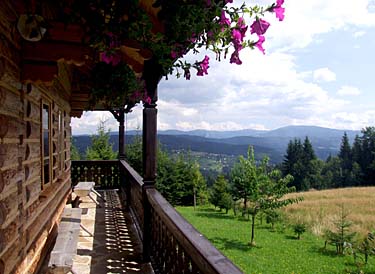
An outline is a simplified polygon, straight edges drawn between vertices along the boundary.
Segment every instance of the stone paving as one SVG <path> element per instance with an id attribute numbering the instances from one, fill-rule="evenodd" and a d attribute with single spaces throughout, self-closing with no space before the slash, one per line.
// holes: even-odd
<path id="1" fill-rule="evenodd" d="M 81 197 L 79 207 L 83 209 L 81 224 L 94 236 L 91 236 L 81 228 L 78 246 L 77 254 L 74 259 L 73 270 L 78 274 L 113 274 L 128 273 L 133 274 L 138 273 L 153 273 L 152 269 L 149 264 L 141 264 L 141 252 L 142 248 L 139 239 L 136 235 L 134 226 L 131 221 L 131 217 L 123 208 L 116 190 L 108 190 L 100 192 L 107 202 L 104 202 L 93 194 L 102 207 L 98 207 L 89 197 Z"/>

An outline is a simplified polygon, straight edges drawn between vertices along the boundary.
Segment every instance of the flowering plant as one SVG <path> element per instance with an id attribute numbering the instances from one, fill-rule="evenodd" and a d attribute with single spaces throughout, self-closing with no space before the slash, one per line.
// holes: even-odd
<path id="1" fill-rule="evenodd" d="M 148 12 L 141 8 L 149 0 L 130 0 L 126 1 L 104 0 L 69 0 L 62 10 L 65 14 L 76 15 L 75 20 L 79 20 L 83 25 L 88 35 L 88 40 L 94 51 L 92 59 L 94 64 L 93 75 L 93 101 L 105 100 L 109 106 L 121 102 L 129 102 L 133 105 L 141 100 L 150 104 L 150 99 L 147 95 L 140 73 L 136 73 L 135 65 L 128 62 L 124 56 L 124 50 L 123 46 L 130 42 L 136 44 L 145 59 L 152 57 L 160 66 L 161 74 L 165 76 L 175 73 L 177 77 L 183 76 L 189 80 L 191 76 L 191 70 L 195 69 L 198 76 L 208 75 L 209 57 L 205 56 L 203 60 L 192 63 L 182 59 L 191 49 L 196 54 L 202 49 L 206 49 L 215 53 L 218 61 L 230 54 L 230 63 L 241 65 L 240 51 L 245 48 L 257 48 L 264 54 L 265 33 L 270 25 L 263 17 L 266 12 L 273 12 L 281 22 L 284 18 L 283 0 L 279 0 L 275 3 L 267 7 L 242 5 L 238 7 L 228 5 L 234 0 L 155 0 L 152 6 L 158 12 L 156 18 Z M 246 39 L 248 32 L 256 35 L 257 40 Z M 247 24 L 244 18 L 251 18 L 252 24 Z"/>

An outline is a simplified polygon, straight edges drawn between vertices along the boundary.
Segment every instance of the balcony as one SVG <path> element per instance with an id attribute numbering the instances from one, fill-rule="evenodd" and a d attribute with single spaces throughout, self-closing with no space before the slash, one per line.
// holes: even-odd
<path id="1" fill-rule="evenodd" d="M 82 220 L 94 233 L 92 250 L 78 255 L 85 255 L 91 258 L 91 262 L 85 273 L 94 273 L 98 269 L 123 273 L 184 273 L 212 273 L 233 274 L 242 273 L 236 266 L 219 251 L 175 210 L 152 185 L 144 184 L 141 176 L 124 160 L 118 161 L 73 161 L 71 176 L 73 185 L 79 181 L 95 181 L 97 190 L 102 190 L 106 200 L 102 208 L 98 208 L 94 203 L 80 204 L 82 208 L 89 207 L 88 212 L 95 216 L 94 220 Z M 98 263 L 98 258 L 102 258 L 102 263 Z M 83 199 L 83 203 L 89 202 Z M 93 209 L 97 213 L 92 213 Z"/>

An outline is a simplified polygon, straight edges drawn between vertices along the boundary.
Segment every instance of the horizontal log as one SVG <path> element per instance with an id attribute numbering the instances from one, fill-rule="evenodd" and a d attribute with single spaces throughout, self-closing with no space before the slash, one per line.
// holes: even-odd
<path id="1" fill-rule="evenodd" d="M 10 80 L 17 80 L 19 79 L 20 71 L 20 67 L 15 64 L 10 60 L 5 57 L 0 55 L 0 62 L 2 70 L 0 72 L 0 79 L 2 79 L 2 81 L 9 82 L 13 82 Z"/>
<path id="2" fill-rule="evenodd" d="M 10 138 L 19 139 L 20 135 L 24 134 L 25 124 L 21 119 L 19 119 L 5 115 L 0 113 L 0 125 L 1 123 L 0 132 L 0 138 Z"/>
<path id="3" fill-rule="evenodd" d="M 0 272 L 1 273 L 7 274 L 14 273 L 14 268 L 16 264 L 17 266 L 20 260 L 21 259 L 19 255 L 21 251 L 22 248 L 21 243 L 21 239 L 17 238 L 13 240 L 3 254 L 0 253 L 0 257 L 4 264 L 4 272 Z"/>
<path id="4" fill-rule="evenodd" d="M 26 85 L 25 92 L 25 99 L 31 102 L 34 102 L 35 105 L 39 105 L 39 101 L 41 97 L 41 91 L 35 86 L 29 83 L 29 84 Z"/>
<path id="5" fill-rule="evenodd" d="M 5 228 L 1 229 L 0 230 L 0 253 L 1 253 L 6 249 L 9 244 L 13 242 L 16 237 L 17 239 L 18 233 L 18 227 L 17 222 L 14 221 Z"/>
<path id="6" fill-rule="evenodd" d="M 24 165 L 25 182 L 27 185 L 27 181 L 30 179 L 37 177 L 39 177 L 41 172 L 41 165 L 40 161 L 36 161 L 36 162 Z"/>
<path id="7" fill-rule="evenodd" d="M 37 158 L 41 157 L 40 156 L 40 144 L 38 143 L 26 143 L 25 146 L 26 147 L 24 151 L 24 156 L 23 158 L 25 161 Z"/>
<path id="8" fill-rule="evenodd" d="M 18 182 L 22 182 L 22 179 L 23 175 L 21 171 L 20 173 L 16 167 L 14 168 L 9 169 L 2 171 L 0 169 L 0 201 L 14 192 L 17 192 Z"/>
<path id="9" fill-rule="evenodd" d="M 39 139 L 40 137 L 40 124 L 37 124 L 33 122 L 29 121 L 26 122 L 25 138 L 28 139 Z"/>
<path id="10" fill-rule="evenodd" d="M 34 119 L 39 121 L 40 119 L 40 104 L 35 104 L 33 101 L 25 100 L 25 109 L 26 109 L 25 113 L 25 117 Z"/>
<path id="11" fill-rule="evenodd" d="M 4 170 L 8 168 L 9 167 L 17 165 L 19 161 L 19 145 L 17 144 L 0 144 L 0 169 Z"/>
<path id="12" fill-rule="evenodd" d="M 3 219 L 0 220 L 0 228 L 4 228 L 7 226 L 17 217 L 18 213 L 18 195 L 17 190 L 10 195 L 1 201 L 0 201 L 2 214 L 1 214 Z"/>
<path id="13" fill-rule="evenodd" d="M 34 202 L 39 198 L 39 194 L 41 193 L 41 183 L 39 180 L 35 180 L 33 183 L 29 184 L 25 187 L 24 194 L 26 199 L 25 208 L 30 204 Z"/>
<path id="14" fill-rule="evenodd" d="M 53 215 L 56 214 L 58 208 L 60 207 L 61 203 L 65 204 L 65 200 L 70 189 L 70 185 L 66 183 L 64 184 L 58 184 L 52 185 L 43 191 L 44 199 L 40 199 L 40 203 L 37 211 L 33 212 L 33 216 L 29 220 L 26 216 L 26 223 L 25 227 L 26 231 L 26 237 L 30 240 L 27 244 L 26 249 L 30 247 L 40 232 L 40 231 L 44 229 L 46 225 L 51 220 Z"/>

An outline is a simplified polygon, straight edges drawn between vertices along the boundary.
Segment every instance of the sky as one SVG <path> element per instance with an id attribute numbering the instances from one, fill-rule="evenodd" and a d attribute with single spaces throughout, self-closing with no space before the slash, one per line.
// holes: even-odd
<path id="1" fill-rule="evenodd" d="M 214 56 L 204 52 L 186 57 L 190 60 L 202 60 L 205 54 L 210 55 L 210 67 L 206 76 L 200 77 L 192 73 L 191 80 L 179 79 L 170 76 L 168 80 L 163 79 L 159 84 L 158 119 L 158 130 L 170 129 L 187 130 L 201 129 L 212 130 L 228 130 L 253 129 L 269 130 L 290 125 L 310 125 L 341 129 L 359 130 L 367 126 L 375 126 L 375 0 L 313 0 L 285 0 L 285 19 L 280 23 L 273 14 L 268 14 L 265 19 L 272 24 L 265 34 L 266 41 L 263 45 L 266 51 L 265 56 L 258 50 L 245 49 L 239 52 L 243 65 L 230 64 L 228 58 L 217 63 Z M 118 131 L 118 124 L 109 112 L 85 112 L 80 119 L 73 118 L 71 123 L 73 134 L 91 134 L 95 132 L 100 120 L 107 120 L 106 126 L 113 131 Z M 127 115 L 126 123 L 127 129 L 140 129 L 142 125 L 142 110 L 140 106 Z M 271 4 L 273 1 L 261 0 L 257 3 Z M 255 1 L 244 1 L 251 5 Z"/>

